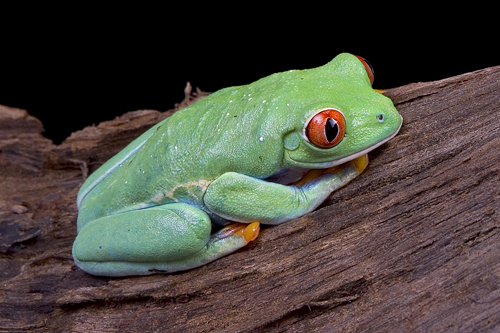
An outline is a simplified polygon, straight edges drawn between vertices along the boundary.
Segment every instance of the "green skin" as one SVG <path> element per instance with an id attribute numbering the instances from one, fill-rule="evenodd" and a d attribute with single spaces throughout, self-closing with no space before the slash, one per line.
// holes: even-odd
<path id="1" fill-rule="evenodd" d="M 278 224 L 301 216 L 313 210 L 326 199 L 331 192 L 347 183 L 361 173 L 351 164 L 343 165 L 338 172 L 325 174 L 301 185 L 285 185 L 299 179 L 308 169 L 323 169 L 345 163 L 367 153 L 396 135 L 402 123 L 402 119 L 390 99 L 373 90 L 364 66 L 354 55 L 343 53 L 325 65 L 314 69 L 289 71 L 268 76 L 248 85 L 222 89 L 158 123 L 109 160 L 86 180 L 78 195 L 78 234 L 73 247 L 73 256 L 78 267 L 91 274 L 109 276 L 143 275 L 161 272 L 171 272 L 198 267 L 237 250 L 248 243 L 240 234 L 226 236 L 220 232 L 212 233 L 212 225 L 222 226 L 231 221 L 247 223 L 258 221 L 264 224 Z M 342 111 L 346 122 L 346 133 L 342 141 L 333 148 L 319 148 L 309 142 L 304 133 L 304 127 L 308 120 L 325 107 Z"/>

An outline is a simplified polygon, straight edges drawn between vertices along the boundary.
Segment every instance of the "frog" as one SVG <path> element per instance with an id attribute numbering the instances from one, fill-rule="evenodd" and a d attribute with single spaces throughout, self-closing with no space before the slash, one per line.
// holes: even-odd
<path id="1" fill-rule="evenodd" d="M 403 119 L 390 99 L 372 87 L 374 78 L 372 67 L 364 58 L 347 53 L 341 53 L 324 65 L 316 68 L 278 72 L 246 85 L 224 88 L 175 113 L 151 127 L 89 176 L 79 190 L 77 197 L 77 233 L 72 250 L 73 259 L 79 268 L 92 275 L 113 277 L 185 271 L 201 266 L 241 249 L 258 237 L 261 225 L 276 225 L 298 218 L 315 210 L 334 191 L 344 186 L 361 174 L 368 164 L 368 153 L 394 137 L 400 129 Z"/>

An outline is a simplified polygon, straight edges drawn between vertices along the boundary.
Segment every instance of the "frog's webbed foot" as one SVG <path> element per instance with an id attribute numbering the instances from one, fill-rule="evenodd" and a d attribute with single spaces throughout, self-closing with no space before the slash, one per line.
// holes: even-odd
<path id="1" fill-rule="evenodd" d="M 205 206 L 213 213 L 228 220 L 233 220 L 249 223 L 256 220 L 264 224 L 276 225 L 301 216 L 312 211 L 317 207 L 335 190 L 347 184 L 359 175 L 366 167 L 368 163 L 367 155 L 363 155 L 349 162 L 336 167 L 322 170 L 311 170 L 299 181 L 288 186 L 277 183 L 270 182 L 234 172 L 227 172 L 211 183 L 208 187 L 204 197 Z"/>
<path id="2" fill-rule="evenodd" d="M 312 169 L 307 172 L 301 179 L 293 184 L 294 185 L 300 187 L 306 184 L 313 182 L 319 178 L 323 175 L 328 174 L 337 175 L 341 181 L 336 189 L 343 186 L 356 177 L 362 173 L 366 168 L 369 162 L 367 153 L 349 162 L 336 166 L 326 169 Z"/>

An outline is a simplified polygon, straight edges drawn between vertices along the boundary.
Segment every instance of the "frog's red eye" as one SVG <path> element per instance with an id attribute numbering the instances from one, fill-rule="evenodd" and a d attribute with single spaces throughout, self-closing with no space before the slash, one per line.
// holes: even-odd
<path id="1" fill-rule="evenodd" d="M 308 140 L 317 147 L 324 148 L 330 148 L 335 146 L 341 142 L 345 134 L 346 126 L 345 119 L 343 115 L 340 111 L 332 109 L 328 109 L 320 112 L 313 116 L 310 121 L 306 125 L 305 130 L 305 134 Z"/>
<path id="2" fill-rule="evenodd" d="M 364 58 L 360 56 L 356 56 L 361 62 L 363 65 L 366 71 L 370 81 L 373 86 L 374 78 L 374 72 L 373 68 L 369 62 Z"/>

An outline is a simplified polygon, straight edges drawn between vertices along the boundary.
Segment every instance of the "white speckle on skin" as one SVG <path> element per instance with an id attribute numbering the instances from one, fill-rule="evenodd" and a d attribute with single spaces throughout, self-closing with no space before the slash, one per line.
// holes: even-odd
<path id="1" fill-rule="evenodd" d="M 232 103 L 234 101 L 230 100 L 229 103 Z"/>
<path id="2" fill-rule="evenodd" d="M 261 140 L 261 142 L 265 139 L 261 136 L 259 139 L 260 142 Z"/>
<path id="3" fill-rule="evenodd" d="M 252 98 L 249 98 L 248 101 L 252 100 Z"/>
<path id="4" fill-rule="evenodd" d="M 288 103 L 285 105 L 290 106 Z"/>
<path id="5" fill-rule="evenodd" d="M 229 116 L 230 114 L 231 113 L 227 113 L 226 116 Z"/>
<path id="6" fill-rule="evenodd" d="M 266 99 L 265 101 L 264 99 L 262 103 L 266 103 Z"/>
<path id="7" fill-rule="evenodd" d="M 127 182 L 129 181 L 125 181 L 125 184 L 129 183 Z"/>

